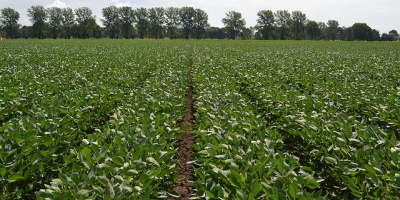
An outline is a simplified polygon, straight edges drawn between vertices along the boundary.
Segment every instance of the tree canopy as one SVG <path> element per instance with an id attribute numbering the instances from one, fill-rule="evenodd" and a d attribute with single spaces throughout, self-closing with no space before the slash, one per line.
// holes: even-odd
<path id="1" fill-rule="evenodd" d="M 256 29 L 262 34 L 262 38 L 266 40 L 271 38 L 273 29 L 274 29 L 275 17 L 272 11 L 270 10 L 262 10 L 257 13 L 258 17 L 257 22 Z"/>
<path id="2" fill-rule="evenodd" d="M 223 24 L 224 22 L 225 28 L 230 39 L 237 39 L 240 35 L 240 34 L 245 28 L 246 23 L 244 18 L 242 18 L 242 14 L 240 12 L 232 11 L 228 11 L 230 12 L 226 13 L 226 17 L 222 19 Z"/>
<path id="3" fill-rule="evenodd" d="M 20 33 L 19 32 L 19 26 L 18 21 L 20 17 L 20 14 L 15 10 L 11 8 L 5 8 L 0 11 L 0 26 L 1 28 L 2 26 L 6 33 L 6 36 L 11 38 L 15 38 L 19 37 Z"/>
<path id="4" fill-rule="evenodd" d="M 47 14 L 46 10 L 43 6 L 37 5 L 39 6 L 34 6 L 30 7 L 27 11 L 29 18 L 30 16 L 30 20 L 32 23 L 32 29 L 31 27 L 33 37 L 42 39 L 45 38 L 45 31 L 46 25 L 45 23 L 47 19 Z"/>
<path id="5" fill-rule="evenodd" d="M 50 27 L 51 31 L 51 35 L 54 39 L 58 38 L 61 31 L 63 19 L 63 16 L 62 9 L 57 7 L 51 7 L 46 10 L 48 17 Z"/>
<path id="6" fill-rule="evenodd" d="M 120 34 L 121 27 L 120 10 L 115 6 L 111 6 L 109 7 L 103 8 L 102 12 L 103 16 L 106 19 L 101 19 L 105 28 L 109 33 L 110 37 L 114 39 L 114 38 L 118 38 Z"/>
<path id="7" fill-rule="evenodd" d="M 371 40 L 373 39 L 372 30 L 366 23 L 356 23 L 352 26 L 353 36 L 354 40 Z"/>
<path id="8" fill-rule="evenodd" d="M 134 30 L 133 23 L 137 21 L 136 20 L 135 12 L 131 7 L 125 6 L 120 8 L 119 9 L 119 13 L 121 20 L 121 28 L 122 34 L 124 38 L 131 38 L 135 37 L 133 35 Z"/>
<path id="9" fill-rule="evenodd" d="M 257 14 L 257 18 L 255 27 L 246 27 L 246 21 L 240 12 L 230 10 L 222 20 L 224 27 L 210 27 L 208 20 L 208 14 L 203 10 L 191 7 L 172 7 L 164 8 L 160 7 L 148 8 L 134 8 L 127 6 L 121 7 L 111 6 L 103 8 L 100 20 L 104 27 L 98 25 L 91 9 L 87 7 L 83 7 L 75 9 L 51 7 L 46 9 L 38 4 L 27 9 L 27 14 L 32 24 L 31 26 L 21 26 L 18 22 L 20 15 L 17 11 L 11 8 L 4 8 L 0 10 L 0 36 L 11 38 L 25 37 L 40 38 L 137 38 L 169 38 L 173 39 L 182 38 L 188 39 L 193 38 L 200 39 L 204 38 L 219 39 L 261 39 L 265 40 L 274 39 L 285 40 L 289 39 L 302 40 L 368 40 L 399 41 L 399 35 L 396 30 L 381 34 L 377 30 L 373 29 L 365 23 L 355 23 L 350 27 L 341 27 L 336 19 L 325 22 L 318 22 L 307 18 L 306 14 L 300 11 L 290 12 L 286 10 L 260 10 Z"/>

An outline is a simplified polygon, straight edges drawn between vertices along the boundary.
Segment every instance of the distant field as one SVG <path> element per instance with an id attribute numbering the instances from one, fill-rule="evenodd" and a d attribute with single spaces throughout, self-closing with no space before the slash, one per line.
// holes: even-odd
<path id="1" fill-rule="evenodd" d="M 179 40 L 2 40 L 0 47 L 0 199 L 58 199 L 135 199 L 176 198 L 178 194 L 173 189 L 179 175 L 178 139 L 182 134 L 182 119 L 186 111 L 185 93 L 190 83 L 190 63 L 193 68 L 193 77 L 195 121 L 191 132 L 195 137 L 193 162 L 194 170 L 193 178 L 194 196 L 200 199 L 397 199 L 400 191 L 400 43 L 364 42 L 257 41 Z"/>

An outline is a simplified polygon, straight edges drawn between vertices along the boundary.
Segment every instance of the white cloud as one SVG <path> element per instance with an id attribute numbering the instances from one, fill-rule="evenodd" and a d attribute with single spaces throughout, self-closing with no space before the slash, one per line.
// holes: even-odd
<path id="1" fill-rule="evenodd" d="M 131 1 L 124 2 L 120 0 L 111 0 L 115 5 L 117 7 L 125 7 L 123 6 L 133 7 L 131 3 L 129 2 Z"/>
<path id="2" fill-rule="evenodd" d="M 64 8 L 69 7 L 66 3 L 59 0 L 55 0 L 52 4 L 49 4 L 44 7 L 46 8 L 55 7 Z"/>
<path id="3" fill-rule="evenodd" d="M 115 3 L 116 7 L 125 7 L 123 6 L 133 7 L 131 3 L 129 2 L 131 1 L 125 2 L 121 2 L 113 0 Z"/>

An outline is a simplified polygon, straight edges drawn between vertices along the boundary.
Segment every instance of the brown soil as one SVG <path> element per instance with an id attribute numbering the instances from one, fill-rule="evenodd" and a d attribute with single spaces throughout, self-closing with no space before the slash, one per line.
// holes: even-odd
<path id="1" fill-rule="evenodd" d="M 183 121 L 181 125 L 183 132 L 182 137 L 178 139 L 179 145 L 178 151 L 181 157 L 179 163 L 181 167 L 178 171 L 179 174 L 178 178 L 178 182 L 174 186 L 174 191 L 181 196 L 177 198 L 171 197 L 168 199 L 175 199 L 184 200 L 188 199 L 195 193 L 194 190 L 193 184 L 190 180 L 193 176 L 194 172 L 192 163 L 187 163 L 189 160 L 190 162 L 194 155 L 193 149 L 190 145 L 196 140 L 192 133 L 192 128 L 194 120 L 194 116 L 193 99 L 194 92 L 192 78 L 192 58 L 190 58 L 190 65 L 189 63 L 190 71 L 190 82 L 188 87 L 186 91 L 186 103 L 187 101 L 186 108 L 187 112 L 185 114 L 182 119 Z"/>

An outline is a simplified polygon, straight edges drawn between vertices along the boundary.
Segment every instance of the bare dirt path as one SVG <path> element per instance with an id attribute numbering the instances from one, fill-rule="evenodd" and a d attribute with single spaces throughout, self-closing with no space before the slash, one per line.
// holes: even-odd
<path id="1" fill-rule="evenodd" d="M 183 132 L 182 137 L 178 139 L 179 145 L 178 151 L 181 157 L 179 161 L 181 167 L 178 171 L 179 175 L 178 178 L 178 182 L 174 186 L 174 191 L 179 194 L 180 197 L 172 197 L 168 199 L 175 199 L 184 200 L 189 199 L 194 193 L 193 183 L 189 180 L 193 177 L 194 172 L 193 168 L 193 164 L 187 162 L 193 158 L 194 154 L 193 149 L 190 145 L 195 142 L 195 138 L 192 133 L 192 128 L 194 121 L 194 115 L 193 100 L 194 92 L 192 76 L 193 76 L 193 62 L 191 57 L 189 61 L 190 78 L 189 85 L 186 91 L 186 112 L 182 119 L 183 121 L 181 125 Z"/>

